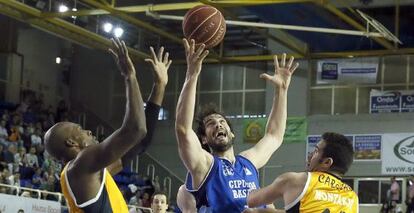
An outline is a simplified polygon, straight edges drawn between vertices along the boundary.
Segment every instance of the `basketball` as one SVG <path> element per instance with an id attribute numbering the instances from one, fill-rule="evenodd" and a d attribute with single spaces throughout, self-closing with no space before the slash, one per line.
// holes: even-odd
<path id="1" fill-rule="evenodd" d="M 201 5 L 194 7 L 187 12 L 185 16 L 182 24 L 184 36 L 189 40 L 194 38 L 196 45 L 204 43 L 207 49 L 212 48 L 218 45 L 223 39 L 226 31 L 226 27 L 225 20 L 223 16 L 220 11 L 215 8 L 211 6 L 205 5 Z"/>

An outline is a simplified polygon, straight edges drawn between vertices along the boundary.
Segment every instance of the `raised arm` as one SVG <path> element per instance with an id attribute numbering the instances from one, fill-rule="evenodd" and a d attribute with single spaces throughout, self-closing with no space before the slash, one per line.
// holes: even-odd
<path id="1" fill-rule="evenodd" d="M 204 49 L 205 45 L 203 44 L 196 49 L 194 40 L 191 40 L 190 45 L 185 39 L 183 40 L 186 54 L 187 65 L 187 69 L 185 81 L 177 104 L 175 129 L 178 145 L 180 157 L 187 168 L 194 178 L 198 179 L 202 179 L 207 172 L 212 162 L 212 156 L 203 150 L 195 132 L 193 131 L 192 126 L 193 121 L 196 96 L 196 89 L 198 78 L 200 73 L 203 60 L 208 55 L 208 51 Z"/>
<path id="2" fill-rule="evenodd" d="M 169 60 L 169 54 L 167 51 L 164 55 L 164 47 L 161 47 L 156 56 L 155 52 L 153 48 L 154 47 L 150 47 L 151 55 L 153 57 L 145 59 L 145 61 L 150 63 L 153 70 L 154 82 L 151 93 L 146 104 L 145 113 L 147 130 L 147 134 L 145 138 L 126 153 L 122 158 L 109 168 L 111 174 L 115 174 L 122 170 L 126 166 L 130 165 L 131 160 L 132 160 L 138 155 L 146 151 L 151 143 L 158 119 L 159 112 L 161 107 L 164 96 L 166 86 L 168 82 L 168 70 L 173 60 Z"/>
<path id="3" fill-rule="evenodd" d="M 111 135 L 102 142 L 96 145 L 89 146 L 82 151 L 74 161 L 74 166 L 78 172 L 92 173 L 100 170 L 120 159 L 125 153 L 144 138 L 146 134 L 146 127 L 143 102 L 137 80 L 134 66 L 128 54 L 127 48 L 124 42 L 117 39 L 116 40 L 112 40 L 114 48 L 109 50 L 117 63 L 125 82 L 126 88 L 126 110 L 122 125 Z"/>
<path id="4" fill-rule="evenodd" d="M 250 208 L 252 208 L 272 203 L 278 199 L 283 198 L 285 205 L 293 202 L 299 195 L 302 191 L 306 183 L 307 177 L 307 173 L 304 172 L 300 173 L 289 172 L 281 175 L 275 179 L 273 183 L 265 187 L 258 190 L 254 190 L 250 192 L 247 199 L 247 203 Z"/>
<path id="5" fill-rule="evenodd" d="M 241 153 L 244 156 L 250 160 L 258 169 L 265 165 L 275 151 L 279 148 L 282 143 L 286 126 L 287 112 L 287 92 L 291 80 L 291 76 L 298 66 L 298 62 L 293 65 L 294 58 L 292 56 L 286 65 L 286 54 L 283 54 L 280 66 L 279 65 L 277 56 L 274 56 L 275 72 L 273 76 L 266 74 L 261 74 L 260 77 L 268 81 L 274 85 L 275 89 L 275 94 L 271 111 L 267 123 L 264 137 L 253 147 Z"/>

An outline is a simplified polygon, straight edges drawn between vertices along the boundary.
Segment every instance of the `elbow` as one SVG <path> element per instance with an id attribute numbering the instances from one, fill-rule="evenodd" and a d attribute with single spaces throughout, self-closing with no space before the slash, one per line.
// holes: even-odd
<path id="1" fill-rule="evenodd" d="M 182 125 L 176 123 L 175 126 L 175 130 L 177 137 L 181 137 L 186 135 L 187 131 L 185 127 Z"/>
<path id="2" fill-rule="evenodd" d="M 145 138 L 147 134 L 147 128 L 145 127 L 140 127 L 136 130 L 137 132 L 137 136 L 136 136 L 140 142 L 143 138 Z"/>
<path id="3" fill-rule="evenodd" d="M 138 139 L 138 141 L 141 141 L 147 134 L 147 130 L 146 125 L 142 125 L 144 126 L 132 126 L 128 127 L 126 126 L 122 126 L 120 130 L 121 134 L 128 135 L 132 138 Z"/>
<path id="4" fill-rule="evenodd" d="M 250 193 L 247 199 L 247 204 L 249 208 L 253 208 L 256 207 L 256 202 L 254 202 L 254 196 L 251 194 Z"/>

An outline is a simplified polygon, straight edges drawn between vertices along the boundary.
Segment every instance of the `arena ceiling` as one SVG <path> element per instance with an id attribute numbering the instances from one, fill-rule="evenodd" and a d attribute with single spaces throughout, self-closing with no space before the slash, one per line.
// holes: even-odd
<path id="1" fill-rule="evenodd" d="M 127 43 L 133 56 L 141 58 L 146 56 L 147 45 L 160 43 L 174 50 L 182 50 L 181 43 L 182 34 L 181 21 L 158 19 L 157 15 L 164 15 L 183 16 L 188 9 L 201 4 L 210 4 L 221 10 L 227 20 L 261 23 L 302 26 L 367 32 L 367 23 L 356 10 L 359 10 L 380 22 L 402 42 L 400 44 L 381 37 L 358 36 L 316 32 L 276 29 L 227 25 L 227 31 L 223 44 L 216 48 L 208 61 L 213 62 L 230 62 L 271 60 L 271 54 L 278 54 L 284 51 L 269 47 L 269 41 L 279 43 L 289 49 L 293 55 L 299 58 L 315 58 L 376 56 L 396 54 L 414 54 L 414 30 L 411 26 L 410 21 L 414 20 L 414 0 L 258 0 L 202 0 L 198 1 L 146 0 L 58 0 L 26 0 L 22 1 L 6 0 L 0 0 L 0 13 L 29 24 L 35 27 L 84 46 L 105 50 L 110 46 L 109 35 L 102 31 L 101 25 L 108 21 L 123 27 L 125 32 L 122 37 Z M 59 12 L 57 7 L 63 3 L 70 8 L 77 8 L 77 11 Z M 174 51 L 182 55 L 183 51 Z M 139 40 L 146 37 L 145 42 Z"/>

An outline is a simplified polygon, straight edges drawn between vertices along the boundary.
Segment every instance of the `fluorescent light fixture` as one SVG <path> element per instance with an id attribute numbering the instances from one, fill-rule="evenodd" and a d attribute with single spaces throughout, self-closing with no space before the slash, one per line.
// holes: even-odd
<path id="1" fill-rule="evenodd" d="M 55 59 L 56 64 L 60 64 L 61 62 L 61 58 L 60 57 L 56 57 L 56 61 Z"/>
<path id="2" fill-rule="evenodd" d="M 76 12 L 77 10 L 77 8 L 72 8 L 72 11 Z M 75 16 L 71 16 L 71 18 L 75 19 L 77 17 Z"/>

